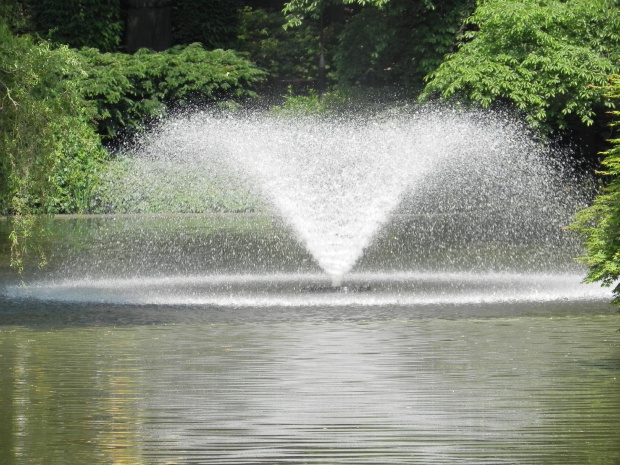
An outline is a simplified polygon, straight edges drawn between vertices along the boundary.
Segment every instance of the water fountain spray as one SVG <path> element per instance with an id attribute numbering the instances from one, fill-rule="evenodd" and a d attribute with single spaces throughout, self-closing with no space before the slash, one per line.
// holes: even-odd
<path id="1" fill-rule="evenodd" d="M 103 198 L 122 201 L 126 212 L 151 212 L 151 207 L 165 205 L 170 213 L 187 211 L 171 202 L 209 192 L 204 210 L 205 214 L 158 216 L 107 216 L 81 219 L 80 229 L 91 236 L 80 238 L 80 246 L 61 262 L 52 258 L 58 269 L 27 287 L 10 286 L 9 295 L 61 300 L 200 305 L 220 307 L 301 307 L 366 306 L 379 307 L 543 301 L 610 297 L 596 286 L 582 286 L 583 268 L 573 260 L 580 252 L 580 243 L 563 229 L 577 209 L 585 203 L 586 183 L 519 123 L 496 114 L 425 108 L 413 112 L 357 117 L 298 118 L 259 114 L 232 116 L 202 112 L 170 118 L 144 135 L 132 152 L 124 178 L 114 173 Z M 241 213 L 213 214 L 218 208 Z"/>
<path id="2" fill-rule="evenodd" d="M 167 122 L 142 148 L 142 156 L 153 159 L 165 159 L 171 163 L 186 163 L 193 168 L 226 164 L 256 190 L 293 229 L 297 237 L 328 276 L 333 287 L 340 287 L 365 250 L 406 197 L 422 199 L 440 181 L 442 191 L 451 191 L 449 184 L 458 184 L 460 178 L 467 178 L 469 183 L 489 182 L 494 176 L 502 186 L 489 195 L 510 196 L 511 188 L 516 197 L 511 202 L 531 202 L 534 195 L 542 202 L 551 202 L 545 148 L 533 139 L 516 122 L 488 114 L 426 109 L 419 112 L 373 118 L 336 117 L 330 118 L 300 118 L 265 116 L 217 117 L 209 113 L 199 113 Z M 447 199 L 446 202 L 463 203 L 461 199 Z M 450 195 L 464 196 L 463 190 Z"/>

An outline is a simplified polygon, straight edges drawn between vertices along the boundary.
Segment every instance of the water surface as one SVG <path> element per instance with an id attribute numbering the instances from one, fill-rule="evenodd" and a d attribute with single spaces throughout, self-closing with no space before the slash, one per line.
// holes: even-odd
<path id="1" fill-rule="evenodd" d="M 432 232 L 403 217 L 381 234 L 349 277 L 349 285 L 371 285 L 351 292 L 317 292 L 312 286 L 330 283 L 314 262 L 277 222 L 261 216 L 223 217 L 218 224 L 199 217 L 126 217 L 58 218 L 42 241 L 51 265 L 25 274 L 23 284 L 5 268 L 0 274 L 0 463 L 10 465 L 35 464 L 205 464 L 344 463 L 487 464 L 620 464 L 620 314 L 608 304 L 610 291 L 581 284 L 582 272 L 570 259 L 568 247 L 540 248 L 525 240 L 505 242 L 460 232 L 460 241 L 450 240 L 450 219 L 431 217 Z M 437 237 L 443 230 L 445 239 L 433 247 L 419 237 Z"/>
<path id="2" fill-rule="evenodd" d="M 286 322 L 131 324 L 124 326 L 85 325 L 47 328 L 3 325 L 0 334 L 0 391 L 3 416 L 0 426 L 0 456 L 6 464 L 127 463 L 456 463 L 617 464 L 620 458 L 620 339 L 614 331 L 620 324 L 618 315 L 591 315 L 556 317 L 368 320 L 332 319 L 325 312 L 322 319 L 306 320 L 303 313 Z M 185 312 L 184 308 L 169 308 L 168 312 Z"/>

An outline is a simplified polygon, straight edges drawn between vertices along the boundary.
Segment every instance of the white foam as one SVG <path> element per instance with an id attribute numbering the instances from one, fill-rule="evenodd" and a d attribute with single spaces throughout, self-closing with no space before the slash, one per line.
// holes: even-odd
<path id="1" fill-rule="evenodd" d="M 329 282 L 324 275 L 308 274 L 244 274 L 159 277 L 61 280 L 36 282 L 26 286 L 9 286 L 5 293 L 12 298 L 26 298 L 72 302 L 103 302 L 125 304 L 192 305 L 235 307 L 390 306 L 445 305 L 571 301 L 609 301 L 612 297 L 610 289 L 591 284 L 583 284 L 580 276 L 571 274 L 461 273 L 394 272 L 390 273 L 361 273 L 348 275 L 346 282 L 350 289 L 345 287 L 329 292 Z M 359 283 L 369 287 L 369 291 L 355 291 Z M 327 286 L 327 290 L 313 291 L 316 284 Z"/>

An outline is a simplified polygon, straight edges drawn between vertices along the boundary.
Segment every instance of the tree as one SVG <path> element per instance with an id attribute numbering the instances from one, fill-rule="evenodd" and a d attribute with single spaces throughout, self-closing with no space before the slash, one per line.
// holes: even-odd
<path id="1" fill-rule="evenodd" d="M 249 58 L 258 66 L 268 72 L 270 78 L 274 81 L 282 81 L 289 83 L 306 84 L 316 78 L 318 74 L 318 44 L 316 39 L 319 35 L 317 21 L 306 22 L 304 27 L 299 27 L 284 29 L 285 19 L 280 10 L 254 9 L 247 7 L 242 10 L 240 27 L 238 33 L 238 40 L 235 49 L 240 51 L 249 53 Z M 326 42 L 328 54 L 335 43 L 335 37 L 330 28 Z"/>
<path id="2" fill-rule="evenodd" d="M 324 13 L 338 5 L 349 13 L 343 29 L 338 38 L 339 46 L 334 58 L 332 75 L 343 88 L 358 85 L 374 87 L 396 85 L 410 94 L 418 94 L 423 84 L 423 77 L 438 66 L 444 55 L 452 49 L 456 32 L 467 15 L 472 11 L 474 0 L 448 0 L 440 2 L 429 0 L 294 0 L 285 4 L 284 11 L 286 19 L 285 28 L 301 25 L 305 17 L 320 21 L 319 32 L 324 33 L 323 21 Z M 322 35 L 319 39 L 319 77 L 325 74 L 326 65 L 323 50 L 324 41 Z M 320 77 L 319 82 L 319 95 L 322 89 Z"/>
<path id="3" fill-rule="evenodd" d="M 39 213 L 72 212 L 84 210 L 88 207 L 88 192 L 94 182 L 100 161 L 106 154 L 91 122 L 95 112 L 94 106 L 84 100 L 77 82 L 85 76 L 76 52 L 65 46 L 55 47 L 48 42 L 35 40 L 30 36 L 15 37 L 6 25 L 0 18 L 0 213 L 16 213 L 21 215 L 35 212 Z"/>
<path id="4" fill-rule="evenodd" d="M 121 44 L 124 26 L 122 18 L 121 0 L 23 0 L 24 7 L 33 24 L 35 31 L 42 37 L 54 43 L 63 44 L 76 48 L 87 46 L 97 48 L 103 51 L 116 51 Z"/>
<path id="5" fill-rule="evenodd" d="M 11 264 L 21 272 L 24 266 L 24 259 L 34 235 L 35 213 L 81 212 L 88 208 L 92 188 L 97 182 L 99 170 L 106 153 L 91 122 L 95 112 L 94 106 L 85 101 L 77 84 L 84 73 L 75 52 L 66 46 L 54 47 L 48 42 L 36 40 L 29 36 L 15 37 L 0 17 L 0 214 L 14 213 L 11 235 Z M 40 254 L 40 263 L 45 263 L 45 257 Z"/>
<path id="6" fill-rule="evenodd" d="M 309 16 L 319 20 L 319 53 L 318 76 L 318 96 L 320 101 L 324 92 L 326 73 L 326 67 L 324 45 L 324 21 L 323 21 L 325 9 L 335 3 L 333 0 L 293 0 L 285 4 L 283 11 L 286 18 L 285 29 L 292 26 L 300 26 L 305 16 Z M 380 7 L 386 4 L 390 0 L 341 0 L 337 3 L 348 4 L 373 5 Z"/>
<path id="7" fill-rule="evenodd" d="M 618 72 L 620 53 L 620 8 L 615 0 L 482 0 L 469 20 L 458 50 L 447 57 L 437 70 L 430 74 L 421 99 L 428 100 L 438 96 L 443 99 L 466 100 L 486 108 L 498 104 L 509 104 L 523 112 L 531 125 L 544 131 L 565 130 L 576 125 L 592 126 L 604 113 L 604 107 L 612 106 L 612 102 L 604 100 L 597 87 L 605 85 L 607 76 Z"/>
<path id="8" fill-rule="evenodd" d="M 336 55 L 336 74 L 339 84 L 347 86 L 354 85 L 374 86 L 395 85 L 406 91 L 410 95 L 418 95 L 424 85 L 424 77 L 433 71 L 441 64 L 444 56 L 453 50 L 456 35 L 464 20 L 470 15 L 474 8 L 474 0 L 447 0 L 432 3 L 423 1 L 399 0 L 392 0 L 381 9 L 371 4 L 364 7 L 346 23 L 344 30 L 339 37 L 339 49 Z"/>
<path id="9" fill-rule="evenodd" d="M 242 2 L 238 0 L 184 0 L 173 2 L 172 13 L 172 32 L 174 45 L 188 45 L 199 41 L 206 49 L 228 48 L 232 45 L 237 34 L 240 18 L 239 11 Z"/>
<path id="10" fill-rule="evenodd" d="M 305 16 L 312 16 L 315 20 L 319 18 L 326 7 L 337 2 L 347 5 L 357 4 L 362 6 L 367 5 L 373 5 L 377 7 L 381 7 L 387 4 L 391 0 L 291 0 L 285 4 L 283 11 L 287 21 L 285 27 L 297 26 L 301 25 Z M 431 3 L 430 0 L 422 0 L 426 3 Z"/>
<path id="11" fill-rule="evenodd" d="M 605 170 L 601 172 L 606 181 L 606 186 L 602 189 L 592 205 L 578 213 L 571 229 L 578 232 L 583 238 L 587 253 L 580 260 L 588 266 L 586 282 L 600 282 L 605 286 L 615 285 L 613 292 L 615 296 L 614 302 L 620 306 L 620 286 L 617 282 L 620 276 L 620 138 L 610 140 L 612 147 L 606 152 L 602 164 Z M 620 102 L 620 75 L 610 76 L 610 82 L 606 96 L 610 99 Z M 620 128 L 620 111 L 612 111 L 616 119 L 612 126 Z"/>

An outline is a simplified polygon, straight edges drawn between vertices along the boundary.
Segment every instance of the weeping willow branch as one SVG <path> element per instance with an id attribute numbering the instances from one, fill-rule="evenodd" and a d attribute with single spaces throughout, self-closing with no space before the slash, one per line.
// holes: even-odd
<path id="1" fill-rule="evenodd" d="M 38 261 L 37 266 L 40 270 L 47 265 L 47 257 L 41 243 L 33 243 L 36 236 L 42 237 L 44 233 L 44 227 L 40 222 L 42 217 L 32 214 L 14 216 L 12 220 L 12 229 L 9 235 L 11 256 L 10 259 L 10 266 L 18 272 L 21 276 L 26 266 L 25 258 L 31 255 L 31 249 L 35 249 Z"/>
<path id="2" fill-rule="evenodd" d="M 5 87 L 6 91 L 6 95 L 8 98 L 13 104 L 16 108 L 18 106 L 17 102 L 11 97 L 10 92 L 10 88 L 1 80 L 0 79 L 0 84 L 1 84 Z M 2 108 L 1 106 L 0 108 Z"/>

